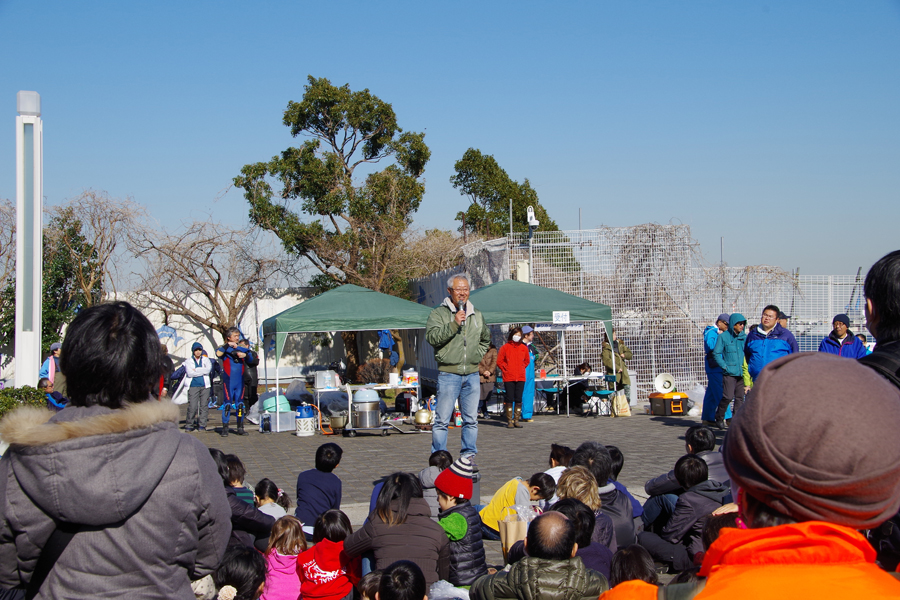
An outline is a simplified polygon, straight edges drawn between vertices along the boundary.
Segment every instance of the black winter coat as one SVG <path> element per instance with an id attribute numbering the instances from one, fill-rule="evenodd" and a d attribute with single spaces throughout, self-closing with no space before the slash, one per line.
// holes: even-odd
<path id="1" fill-rule="evenodd" d="M 702 537 L 702 532 L 708 516 L 715 509 L 721 507 L 725 496 L 730 490 L 720 483 L 713 481 L 706 481 L 692 487 L 679 497 L 675 507 L 675 511 L 663 530 L 661 536 L 664 540 L 673 543 L 682 543 L 687 546 L 690 553 L 694 554 L 703 550 Z"/>
<path id="2" fill-rule="evenodd" d="M 262 543 L 262 549 L 265 550 L 272 527 L 276 520 L 271 516 L 261 512 L 254 506 L 238 498 L 233 487 L 226 487 L 225 490 L 232 513 L 231 521 L 232 531 L 228 546 L 237 545 L 242 545 L 259 548 L 257 542 Z"/>
<path id="3" fill-rule="evenodd" d="M 464 538 L 450 541 L 450 572 L 448 581 L 455 586 L 471 586 L 477 578 L 488 574 L 481 529 L 482 522 L 478 513 L 468 500 L 438 514 L 439 521 L 446 518 L 455 513 L 462 515 L 466 521 L 467 528 Z"/>
<path id="4" fill-rule="evenodd" d="M 636 543 L 636 536 L 632 504 L 627 495 L 617 489 L 613 484 L 609 483 L 599 489 L 599 496 L 601 500 L 601 511 L 612 519 L 615 529 L 615 541 L 618 548 L 623 548 Z"/>

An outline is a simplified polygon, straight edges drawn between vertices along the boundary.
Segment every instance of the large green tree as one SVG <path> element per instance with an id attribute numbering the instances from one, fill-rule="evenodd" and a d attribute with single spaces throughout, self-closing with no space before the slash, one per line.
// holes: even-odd
<path id="1" fill-rule="evenodd" d="M 319 272 L 312 282 L 323 289 L 349 282 L 387 293 L 401 293 L 405 285 L 396 274 L 403 237 L 422 201 L 424 186 L 421 177 L 430 154 L 422 133 L 402 132 L 392 106 L 365 90 L 351 91 L 348 84 L 337 88 L 326 79 L 309 76 L 301 102 L 289 102 L 282 120 L 293 136 L 306 138 L 299 147 L 290 147 L 268 161 L 245 165 L 233 183 L 243 190 L 250 207 L 250 218 L 255 224 L 276 234 L 289 252 L 307 259 Z M 389 160 L 391 164 L 378 171 L 372 166 Z"/>
<path id="2" fill-rule="evenodd" d="M 532 206 L 540 223 L 537 231 L 558 231 L 558 227 L 540 203 L 536 192 L 526 178 L 522 184 L 513 180 L 491 155 L 486 155 L 477 149 L 469 148 L 454 166 L 456 173 L 450 179 L 451 184 L 471 201 L 468 209 L 457 214 L 457 220 L 461 221 L 460 231 L 479 234 L 489 237 L 497 237 L 505 235 L 510 231 L 509 206 L 512 200 L 512 229 L 515 233 L 528 231 L 526 207 Z"/>
<path id="3" fill-rule="evenodd" d="M 287 251 L 307 260 L 319 272 L 310 282 L 322 290 L 349 282 L 382 292 L 405 296 L 403 238 L 424 196 L 423 171 L 431 155 L 422 133 L 404 132 L 399 126 L 392 106 L 366 90 L 352 91 L 348 84 L 337 88 L 328 79 L 309 76 L 301 102 L 289 102 L 282 119 L 292 136 L 305 138 L 300 147 L 290 147 L 268 161 L 246 164 L 233 184 L 242 189 L 250 207 L 250 221 L 277 234 Z M 353 377 L 358 359 L 355 332 L 341 334 L 348 351 L 348 369 Z M 373 165 L 388 163 L 381 171 Z"/>

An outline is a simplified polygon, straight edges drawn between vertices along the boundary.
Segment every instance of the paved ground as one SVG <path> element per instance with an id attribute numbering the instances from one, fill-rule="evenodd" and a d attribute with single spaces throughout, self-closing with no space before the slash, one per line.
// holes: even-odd
<path id="1" fill-rule="evenodd" d="M 636 497 L 644 498 L 643 485 L 646 480 L 672 468 L 675 462 L 684 452 L 684 430 L 700 421 L 690 417 L 662 417 L 637 414 L 626 418 L 562 416 L 555 415 L 537 416 L 522 429 L 509 430 L 499 420 L 481 419 L 479 425 L 477 463 L 482 474 L 481 495 L 485 503 L 499 487 L 515 476 L 526 477 L 547 469 L 551 443 L 560 443 L 575 448 L 584 441 L 592 440 L 618 446 L 625 456 L 625 464 L 619 479 Z M 343 486 L 342 506 L 355 526 L 361 524 L 366 515 L 373 485 L 380 477 L 399 470 L 417 472 L 427 466 L 431 440 L 430 433 L 395 434 L 385 437 L 361 432 L 356 438 L 315 435 L 311 437 L 298 437 L 290 433 L 261 434 L 253 430 L 250 435 L 222 438 L 216 432 L 194 433 L 208 446 L 239 455 L 247 467 L 247 483 L 252 485 L 267 476 L 294 498 L 297 475 L 303 470 L 313 468 L 315 448 L 327 441 L 334 441 L 344 449 L 343 460 L 335 473 L 341 478 Z M 455 457 L 460 450 L 460 429 L 450 428 L 447 447 Z M 489 562 L 499 562 L 499 542 L 489 546 Z M 221 413 L 211 411 L 210 425 L 221 425 L 214 420 Z"/>

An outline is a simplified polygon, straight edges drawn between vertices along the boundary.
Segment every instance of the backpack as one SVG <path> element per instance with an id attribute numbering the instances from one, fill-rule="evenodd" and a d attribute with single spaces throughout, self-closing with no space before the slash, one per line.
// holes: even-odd
<path id="1" fill-rule="evenodd" d="M 877 371 L 897 387 L 900 388 L 900 359 L 886 352 L 875 352 L 859 359 L 859 362 Z"/>

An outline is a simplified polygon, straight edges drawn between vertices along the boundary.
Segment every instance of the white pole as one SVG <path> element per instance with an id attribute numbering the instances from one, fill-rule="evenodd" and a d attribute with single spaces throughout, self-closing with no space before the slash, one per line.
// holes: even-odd
<path id="1" fill-rule="evenodd" d="M 37 92 L 19 91 L 17 97 L 16 138 L 16 203 L 17 207 L 15 355 L 15 384 L 19 387 L 26 385 L 36 387 L 41 361 L 42 318 L 42 219 L 43 179 L 42 127 L 40 97 Z"/>

